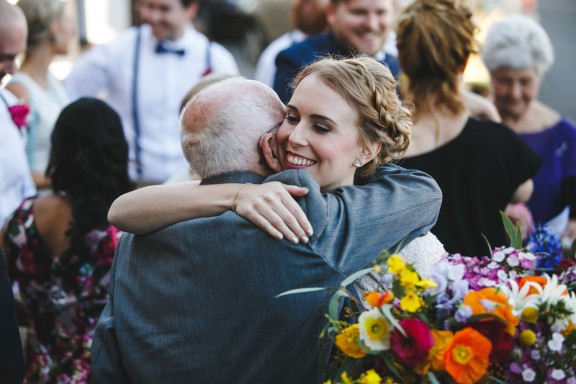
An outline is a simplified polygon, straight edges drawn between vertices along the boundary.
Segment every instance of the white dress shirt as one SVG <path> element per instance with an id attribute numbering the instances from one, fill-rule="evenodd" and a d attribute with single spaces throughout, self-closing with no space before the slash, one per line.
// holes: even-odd
<path id="1" fill-rule="evenodd" d="M 182 153 L 179 135 L 179 110 L 181 101 L 186 94 L 208 70 L 220 73 L 238 74 L 238 68 L 234 58 L 225 48 L 216 43 L 210 43 L 206 37 L 190 26 L 179 40 L 166 43 L 172 48 L 186 50 L 183 56 L 171 53 L 157 54 L 155 50 L 158 42 L 148 24 L 139 27 L 133 27 L 124 32 L 112 43 L 93 48 L 80 58 L 65 81 L 65 85 L 72 100 L 82 96 L 92 96 L 101 95 L 121 116 L 130 150 L 130 175 L 135 180 L 158 183 L 165 180 L 188 165 Z M 132 106 L 136 43 L 140 28 L 140 45 L 138 65 L 136 110 L 139 123 L 139 136 L 135 131 Z M 138 175 L 137 152 L 139 152 L 141 173 Z M 137 142 L 141 151 L 137 151 Z"/>
<path id="2" fill-rule="evenodd" d="M 28 164 L 25 151 L 25 141 L 19 129 L 13 122 L 7 106 L 0 99 L 0 226 L 1 228 L 6 220 L 19 205 L 24 198 L 34 195 L 36 192 Z M 9 106 L 16 104 L 17 100 L 15 96 L 6 89 L 0 89 L 0 93 Z"/>
<path id="3" fill-rule="evenodd" d="M 273 87 L 274 80 L 276 72 L 276 67 L 275 60 L 278 53 L 294 44 L 299 42 L 306 38 L 305 34 L 299 30 L 293 30 L 293 31 L 286 33 L 273 41 L 263 50 L 258 60 L 254 75 L 254 79 L 267 85 Z"/>

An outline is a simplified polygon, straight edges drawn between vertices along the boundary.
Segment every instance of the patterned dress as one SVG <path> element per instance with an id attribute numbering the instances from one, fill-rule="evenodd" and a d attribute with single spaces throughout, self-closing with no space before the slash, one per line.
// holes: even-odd
<path id="1" fill-rule="evenodd" d="M 7 223 L 4 239 L 10 277 L 18 283 L 22 300 L 26 308 L 26 319 L 19 319 L 31 326 L 27 337 L 26 352 L 27 367 L 25 383 L 88 383 L 90 374 L 90 348 L 94 329 L 107 299 L 109 279 L 109 272 L 120 233 L 117 229 L 111 226 L 104 230 L 93 230 L 85 235 L 86 254 L 78 254 L 69 250 L 54 259 L 45 248 L 37 230 L 32 209 L 36 197 L 25 199 Z"/>

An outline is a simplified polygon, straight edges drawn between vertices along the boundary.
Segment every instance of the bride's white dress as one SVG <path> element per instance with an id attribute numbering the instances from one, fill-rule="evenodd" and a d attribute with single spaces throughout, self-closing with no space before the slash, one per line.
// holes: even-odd
<path id="1" fill-rule="evenodd" d="M 398 253 L 403 257 L 404 261 L 412 264 L 420 276 L 425 277 L 429 276 L 434 264 L 440 260 L 446 253 L 443 244 L 439 241 L 437 237 L 430 232 L 415 239 L 411 242 Z M 373 271 L 368 274 L 358 279 L 355 283 L 356 291 L 363 292 L 373 291 L 378 289 L 378 285 L 377 281 L 380 281 L 381 276 Z"/>

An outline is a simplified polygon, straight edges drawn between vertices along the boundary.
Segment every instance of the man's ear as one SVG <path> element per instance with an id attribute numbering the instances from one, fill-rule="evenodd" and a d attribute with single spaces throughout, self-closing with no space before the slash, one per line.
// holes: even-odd
<path id="1" fill-rule="evenodd" d="M 277 143 L 276 138 L 276 134 L 268 132 L 261 136 L 260 143 L 260 149 L 263 155 L 268 167 L 275 173 L 282 171 L 282 170 L 278 156 Z"/>
<path id="2" fill-rule="evenodd" d="M 186 7 L 185 8 L 186 17 L 191 21 L 195 20 L 199 10 L 199 1 L 193 1 Z"/>

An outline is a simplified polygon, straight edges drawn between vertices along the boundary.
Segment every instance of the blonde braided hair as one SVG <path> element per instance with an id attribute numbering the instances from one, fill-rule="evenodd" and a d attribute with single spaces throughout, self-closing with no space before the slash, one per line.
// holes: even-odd
<path id="1" fill-rule="evenodd" d="M 375 158 L 360 169 L 360 175 L 367 176 L 373 174 L 380 165 L 401 157 L 409 145 L 412 124 L 411 113 L 412 107 L 411 103 L 400 100 L 396 88 L 397 83 L 387 67 L 369 56 L 362 55 L 347 59 L 325 58 L 318 61 L 303 69 L 295 78 L 292 87 L 296 88 L 301 81 L 309 75 L 316 74 L 329 86 L 343 97 L 353 109 L 357 110 L 358 118 L 357 125 L 363 143 L 381 143 L 381 149 Z"/>

